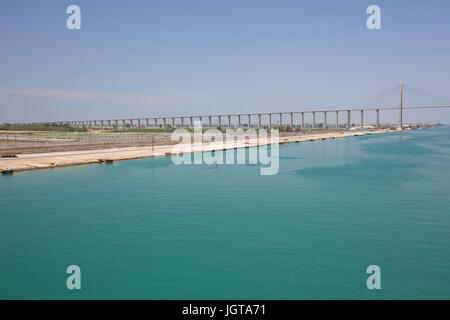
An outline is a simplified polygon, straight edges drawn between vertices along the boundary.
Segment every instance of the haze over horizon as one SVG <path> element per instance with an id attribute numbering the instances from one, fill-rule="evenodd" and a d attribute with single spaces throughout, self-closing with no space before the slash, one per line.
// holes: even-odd
<path id="1" fill-rule="evenodd" d="M 24 1 L 2 1 L 0 5 L 0 38 L 3 44 L 0 53 L 0 123 L 11 122 L 73 120 L 257 112 L 300 111 L 323 107 L 349 107 L 373 104 L 397 104 L 396 93 L 378 100 L 370 100 L 403 81 L 409 86 L 423 90 L 424 94 L 409 95 L 405 90 L 407 104 L 450 104 L 450 62 L 448 58 L 450 33 L 448 18 L 450 3 L 444 0 L 424 1 L 386 0 L 312 1 L 208 1 L 192 0 L 115 2 L 111 1 L 63 0 Z M 427 110 L 405 115 L 405 119 L 450 123 L 450 110 L 432 111 Z M 82 16 L 81 30 L 67 30 L 66 25 L 66 8 L 72 4 L 80 5 Z M 382 30 L 370 30 L 366 27 L 367 7 L 372 4 L 380 5 Z"/>

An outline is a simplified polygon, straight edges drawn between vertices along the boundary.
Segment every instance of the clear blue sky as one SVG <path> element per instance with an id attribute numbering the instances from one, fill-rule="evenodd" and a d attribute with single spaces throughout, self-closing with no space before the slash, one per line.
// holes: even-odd
<path id="1" fill-rule="evenodd" d="M 450 98 L 450 24 L 449 20 L 450 0 L 417 1 L 413 0 L 330 0 L 326 1 L 274 0 L 160 0 L 107 1 L 103 0 L 28 0 L 1 0 L 0 5 L 0 122 L 93 119 L 242 112 L 303 110 L 324 106 L 356 106 L 403 81 L 412 86 Z M 80 5 L 82 13 L 82 30 L 66 29 L 66 7 L 71 4 Z M 368 30 L 366 26 L 366 8 L 372 4 L 380 5 L 382 14 L 382 30 Z M 450 113 L 445 112 L 446 121 L 450 123 Z"/>

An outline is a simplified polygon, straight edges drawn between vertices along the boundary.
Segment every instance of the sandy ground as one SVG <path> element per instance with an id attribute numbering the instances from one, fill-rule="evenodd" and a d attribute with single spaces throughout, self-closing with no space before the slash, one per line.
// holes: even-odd
<path id="1" fill-rule="evenodd" d="M 92 150 L 81 150 L 61 152 L 18 154 L 17 158 L 4 158 L 0 159 L 0 170 L 7 170 L 20 171 L 51 168 L 63 167 L 96 163 L 101 163 L 110 160 L 116 161 L 142 158 L 161 157 L 169 156 L 173 153 L 174 145 L 149 145 L 145 146 L 124 147 Z M 268 141 L 259 141 L 256 139 L 240 139 L 235 143 L 231 142 L 227 143 L 218 142 L 214 142 L 194 144 L 181 144 L 177 146 L 177 152 L 183 153 L 196 152 L 201 152 L 236 148 L 251 147 L 261 145 L 266 145 Z M 364 130 L 329 132 L 322 132 L 315 134 L 302 134 L 280 137 L 279 144 L 298 142 L 340 138 L 390 132 L 384 129 L 382 130 Z"/>

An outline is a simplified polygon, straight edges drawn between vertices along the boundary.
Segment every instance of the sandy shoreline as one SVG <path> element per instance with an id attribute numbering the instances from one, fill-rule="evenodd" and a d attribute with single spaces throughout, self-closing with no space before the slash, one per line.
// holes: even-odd
<path id="1" fill-rule="evenodd" d="M 0 159 L 0 171 L 8 170 L 19 171 L 65 167 L 88 164 L 101 163 L 107 160 L 115 161 L 170 156 L 175 145 L 163 145 L 151 146 L 128 147 L 78 151 L 24 154 L 20 154 L 15 158 L 6 158 Z M 315 134 L 301 135 L 297 135 L 285 137 L 280 137 L 279 144 L 341 138 L 391 132 L 390 130 L 383 129 L 381 130 L 363 130 L 332 132 L 323 132 Z M 191 152 L 204 152 L 218 150 L 259 146 L 267 144 L 268 143 L 253 139 L 247 140 L 243 139 L 232 143 L 212 142 L 193 145 L 188 144 L 184 145 L 178 145 L 177 149 L 184 153 Z"/>

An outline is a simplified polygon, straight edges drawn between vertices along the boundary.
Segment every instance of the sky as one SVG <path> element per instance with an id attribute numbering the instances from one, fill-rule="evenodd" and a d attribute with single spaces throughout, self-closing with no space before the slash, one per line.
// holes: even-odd
<path id="1" fill-rule="evenodd" d="M 430 103 L 446 104 L 450 102 L 450 25 L 449 21 L 450 1 L 446 0 L 316 0 L 312 1 L 288 0 L 145 0 L 119 1 L 92 0 L 1 0 L 0 5 L 0 123 L 16 122 L 78 120 L 203 114 L 296 111 L 326 108 L 358 107 L 394 87 L 401 82 L 430 94 Z M 81 30 L 68 30 L 66 8 L 73 3 L 81 8 Z M 429 120 L 450 123 L 450 110 L 440 111 L 414 112 L 415 120 Z M 374 4 L 381 8 L 381 30 L 369 30 L 366 25 L 368 6 Z M 404 100 L 415 105 L 414 98 Z M 392 105 L 396 105 L 398 99 L 393 98 Z"/>

